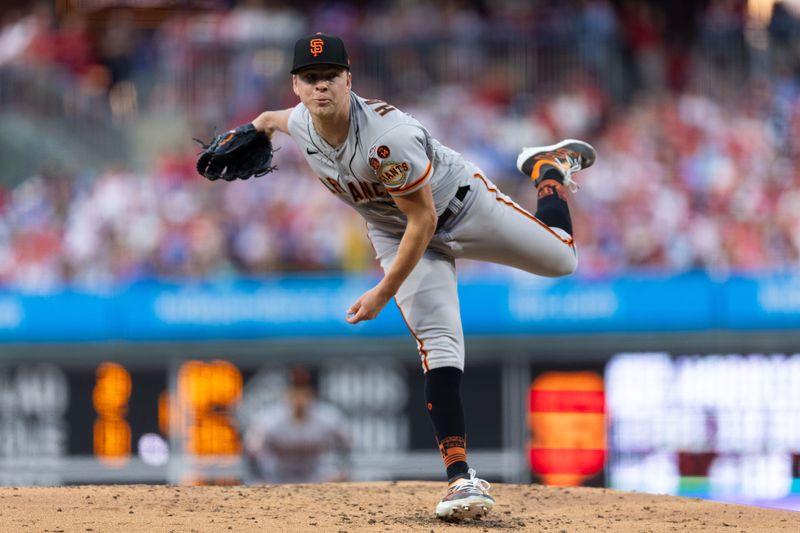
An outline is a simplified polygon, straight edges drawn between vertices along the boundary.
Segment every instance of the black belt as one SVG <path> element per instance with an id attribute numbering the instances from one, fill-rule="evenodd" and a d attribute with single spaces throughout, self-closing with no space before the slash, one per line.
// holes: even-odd
<path id="1" fill-rule="evenodd" d="M 457 209 L 452 208 L 453 199 L 448 206 L 439 217 L 436 227 L 436 233 L 443 227 L 447 220 L 459 211 L 464 205 L 459 205 Z M 453 198 L 461 202 L 463 200 L 470 189 L 469 184 L 458 188 Z"/>

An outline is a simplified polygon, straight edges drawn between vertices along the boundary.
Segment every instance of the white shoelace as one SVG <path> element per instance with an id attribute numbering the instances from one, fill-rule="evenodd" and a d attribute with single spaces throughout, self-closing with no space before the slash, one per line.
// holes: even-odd
<path id="1" fill-rule="evenodd" d="M 579 185 L 571 178 L 571 174 L 582 169 L 582 166 L 579 159 L 571 157 L 568 153 L 562 153 L 554 158 L 556 162 L 560 165 L 563 175 L 563 184 L 568 187 L 570 191 L 574 193 L 578 191 Z"/>
<path id="2" fill-rule="evenodd" d="M 471 468 L 468 470 L 469 478 L 463 478 L 457 482 L 456 491 L 465 488 L 470 488 L 477 489 L 483 492 L 488 492 L 491 486 L 490 483 L 477 477 L 475 469 Z"/>

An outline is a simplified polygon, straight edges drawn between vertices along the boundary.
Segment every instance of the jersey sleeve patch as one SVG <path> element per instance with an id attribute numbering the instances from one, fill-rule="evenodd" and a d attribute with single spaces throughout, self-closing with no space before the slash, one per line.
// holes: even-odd
<path id="1" fill-rule="evenodd" d="M 394 188 L 398 187 L 405 183 L 410 167 L 407 162 L 385 161 L 380 164 L 380 168 L 378 170 L 378 177 L 385 187 Z"/>
<path id="2" fill-rule="evenodd" d="M 370 148 L 368 158 L 370 165 L 374 172 L 376 177 L 390 194 L 408 194 L 424 184 L 431 174 L 431 162 L 427 155 L 424 132 L 420 128 L 409 125 L 402 125 L 391 130 L 379 138 Z"/>
<path id="3" fill-rule="evenodd" d="M 402 187 L 396 188 L 389 191 L 391 194 L 398 195 L 407 194 L 412 192 L 417 189 L 423 184 L 427 181 L 431 173 L 432 165 L 429 161 L 427 167 L 422 175 L 412 180 L 407 183 Z"/>

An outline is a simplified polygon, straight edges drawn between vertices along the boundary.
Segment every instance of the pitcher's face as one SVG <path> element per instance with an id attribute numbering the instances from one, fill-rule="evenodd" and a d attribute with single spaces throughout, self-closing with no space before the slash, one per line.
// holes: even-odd
<path id="1" fill-rule="evenodd" d="M 293 76 L 293 90 L 314 117 L 325 118 L 335 115 L 345 109 L 348 100 L 350 96 L 351 82 L 351 73 L 346 69 L 339 67 L 325 65 L 308 67 L 302 70 Z"/>

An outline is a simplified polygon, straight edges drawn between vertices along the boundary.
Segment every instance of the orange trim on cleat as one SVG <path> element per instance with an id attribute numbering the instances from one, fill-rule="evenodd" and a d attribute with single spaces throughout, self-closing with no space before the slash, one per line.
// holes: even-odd
<path id="1" fill-rule="evenodd" d="M 579 188 L 572 178 L 572 174 L 583 169 L 587 168 L 593 164 L 596 158 L 596 151 L 592 146 L 583 141 L 572 139 L 567 139 L 556 144 L 544 146 L 523 148 L 517 159 L 517 167 L 519 171 L 528 176 L 534 181 L 535 186 L 539 186 L 548 170 L 553 169 L 557 171 L 560 176 L 562 184 L 570 188 L 574 193 Z"/>

